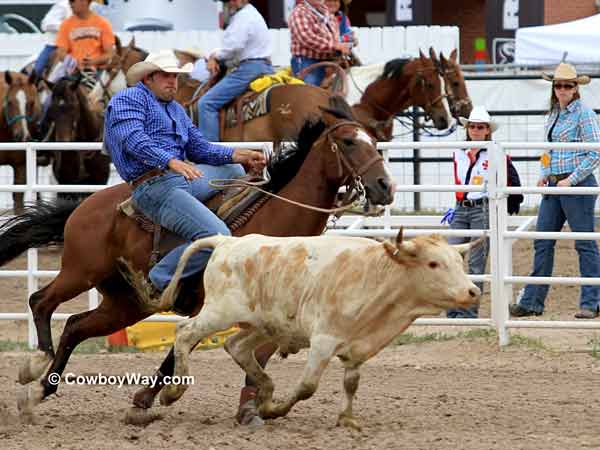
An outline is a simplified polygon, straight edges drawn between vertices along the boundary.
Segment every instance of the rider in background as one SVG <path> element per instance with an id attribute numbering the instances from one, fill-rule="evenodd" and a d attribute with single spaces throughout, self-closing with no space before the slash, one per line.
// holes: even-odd
<path id="1" fill-rule="evenodd" d="M 220 71 L 220 62 L 240 61 L 238 67 L 226 75 L 207 92 L 199 101 L 199 127 L 206 139 L 214 142 L 219 141 L 219 109 L 246 91 L 252 81 L 262 75 L 273 73 L 273 68 L 271 63 L 272 43 L 269 31 L 264 19 L 257 9 L 246 0 L 222 0 L 228 11 L 230 19 L 229 23 L 224 32 L 222 47 L 214 50 L 210 53 L 206 68 L 215 77 Z"/>
<path id="2" fill-rule="evenodd" d="M 96 79 L 96 70 L 110 63 L 114 54 L 115 37 L 110 22 L 106 19 L 95 13 L 90 9 L 92 0 L 69 0 L 73 15 L 64 20 L 59 29 L 57 35 L 56 43 L 59 60 L 63 61 L 68 54 L 77 62 L 77 67 L 83 76 L 82 82 L 91 89 Z"/>
<path id="3" fill-rule="evenodd" d="M 72 15 L 70 0 L 58 0 L 48 11 L 42 20 L 41 25 L 41 30 L 49 35 L 48 42 L 36 60 L 33 70 L 38 77 L 42 77 L 50 59 L 57 46 L 55 45 L 56 35 L 63 21 Z M 91 4 L 91 10 L 95 9 L 96 3 Z"/>
<path id="4" fill-rule="evenodd" d="M 291 37 L 291 51 L 292 55 L 291 62 L 293 72 L 296 77 L 305 68 L 322 61 L 328 61 L 334 59 L 338 51 L 344 55 L 350 55 L 352 44 L 348 42 L 341 42 L 337 21 L 325 4 L 324 0 L 296 0 L 296 4 L 290 15 L 288 21 Z M 320 67 L 308 73 L 304 78 L 305 83 L 320 86 L 325 74 L 325 69 Z"/>
<path id="5" fill-rule="evenodd" d="M 351 43 L 353 47 L 357 47 L 358 41 L 355 33 L 351 28 L 351 24 L 347 14 L 347 9 L 352 0 L 343 0 L 344 6 L 344 11 L 342 11 L 341 6 L 342 0 L 324 0 L 327 7 L 337 20 L 340 39 L 340 42 Z"/>

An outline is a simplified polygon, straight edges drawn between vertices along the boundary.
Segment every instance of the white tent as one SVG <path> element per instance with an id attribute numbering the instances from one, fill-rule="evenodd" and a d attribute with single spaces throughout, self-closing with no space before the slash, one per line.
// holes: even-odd
<path id="1" fill-rule="evenodd" d="M 600 14 L 578 20 L 552 25 L 522 28 L 517 30 L 516 37 L 515 62 L 519 64 L 556 64 L 562 60 L 564 52 L 568 52 L 566 60 L 571 63 L 582 64 L 600 63 L 600 52 L 598 47 L 600 40 Z"/>

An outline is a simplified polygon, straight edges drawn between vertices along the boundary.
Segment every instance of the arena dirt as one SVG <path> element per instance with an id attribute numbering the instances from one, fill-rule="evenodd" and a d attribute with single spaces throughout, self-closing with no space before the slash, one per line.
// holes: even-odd
<path id="1" fill-rule="evenodd" d="M 264 427 L 254 430 L 237 426 L 234 419 L 242 376 L 241 371 L 222 350 L 193 353 L 191 370 L 196 382 L 181 400 L 170 408 L 155 406 L 162 418 L 144 427 L 126 425 L 122 420 L 137 386 L 60 386 L 58 394 L 37 407 L 34 424 L 21 424 L 16 411 L 16 394 L 21 387 L 16 382 L 16 369 L 27 353 L 20 352 L 0 353 L 0 448 L 5 449 L 201 449 L 328 449 L 569 449 L 600 448 L 600 435 L 597 431 L 600 417 L 597 388 L 600 371 L 600 360 L 595 356 L 600 333 L 592 331 L 520 330 L 516 343 L 501 350 L 494 337 L 463 338 L 390 347 L 364 365 L 355 410 L 363 426 L 363 432 L 337 428 L 335 422 L 343 401 L 342 366 L 334 360 L 324 374 L 318 391 L 313 398 L 301 403 L 285 418 L 267 422 Z M 127 354 L 74 354 L 65 372 L 80 374 L 122 375 L 126 373 L 152 374 L 165 356 L 161 353 Z M 307 352 L 302 352 L 285 360 L 273 359 L 268 368 L 276 383 L 276 398 L 292 390 L 301 373 Z M 578 306 L 578 287 L 552 288 L 543 319 L 571 319 Z M 0 279 L 0 312 L 15 312 L 25 309 L 25 282 Z M 559 241 L 555 274 L 565 276 L 578 274 L 577 258 L 571 243 Z M 531 245 L 519 242 L 514 251 L 514 273 L 526 275 L 531 267 Z M 26 338 L 27 326 L 0 322 L 0 340 L 21 340 Z M 40 268 L 57 268 L 57 254 L 45 251 L 40 258 Z M 84 297 L 62 307 L 60 312 L 77 312 L 85 309 L 88 300 Z M 459 327 L 415 328 L 409 331 L 415 334 L 456 331 Z M 489 301 L 486 297 L 482 305 L 481 316 L 489 316 Z M 11 267 L 25 266 L 22 258 Z"/>

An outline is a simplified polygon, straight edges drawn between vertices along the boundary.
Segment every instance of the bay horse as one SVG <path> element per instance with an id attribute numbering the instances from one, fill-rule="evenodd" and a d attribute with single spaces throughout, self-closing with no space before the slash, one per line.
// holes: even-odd
<path id="1" fill-rule="evenodd" d="M 0 75 L 0 97 L 2 104 L 2 113 L 0 117 L 0 142 L 26 142 L 32 140 L 32 136 L 35 132 L 34 127 L 41 114 L 41 107 L 37 92 L 35 75 L 27 76 L 21 73 L 6 71 Z M 24 151 L 0 151 L 0 165 L 10 165 L 13 170 L 15 184 L 26 184 L 26 155 Z M 22 211 L 24 193 L 13 193 L 14 208 L 15 212 Z"/>
<path id="2" fill-rule="evenodd" d="M 46 119 L 49 124 L 47 128 L 52 130 L 51 139 L 56 142 L 98 142 L 102 141 L 103 125 L 103 113 L 101 109 L 93 106 L 88 99 L 86 90 L 80 83 L 80 78 L 73 80 L 64 77 L 52 87 L 52 96 Z M 61 184 L 107 184 L 110 172 L 110 158 L 98 151 L 54 151 L 52 165 L 55 178 Z M 81 198 L 87 194 L 70 193 L 58 195 L 62 198 Z"/>
<path id="3" fill-rule="evenodd" d="M 120 261 L 125 261 L 132 270 L 147 274 L 152 244 L 152 234 L 142 230 L 135 220 L 119 212 L 116 206 L 132 194 L 128 184 L 122 183 L 96 192 L 77 206 L 71 203 L 39 203 L 0 226 L 0 265 L 6 264 L 28 248 L 43 247 L 55 242 L 64 242 L 62 266 L 56 278 L 29 298 L 39 340 L 38 351 L 21 366 L 18 377 L 21 384 L 33 383 L 19 397 L 19 408 L 25 416 L 43 399 L 56 392 L 57 386 L 48 381 L 49 374 L 62 374 L 72 352 L 78 344 L 91 337 L 104 336 L 131 325 L 157 312 L 141 305 L 140 295 L 124 277 Z M 339 188 L 344 184 L 362 181 L 367 199 L 374 204 L 388 204 L 393 201 L 394 187 L 390 174 L 376 148 L 376 143 L 353 118 L 351 111 L 343 99 L 334 96 L 316 123 L 306 121 L 299 136 L 296 150 L 277 159 L 271 169 L 270 189 L 286 199 L 322 208 L 332 208 Z M 322 210 L 308 209 L 274 198 L 268 198 L 249 220 L 234 231 L 237 236 L 256 233 L 274 236 L 304 236 L 321 235 L 330 214 Z M 53 347 L 50 324 L 51 316 L 58 306 L 95 286 L 103 296 L 103 301 L 96 309 L 73 315 L 67 320 L 56 354 Z M 136 404 L 149 408 L 162 385 L 136 395 Z M 192 305 L 186 315 L 196 315 L 203 303 L 203 285 L 199 278 Z M 160 379 L 173 372 L 173 349 L 158 371 Z M 251 398 L 255 389 L 249 387 L 241 397 L 242 406 Z M 259 358 L 264 365 L 275 349 L 267 348 Z"/>
<path id="4" fill-rule="evenodd" d="M 410 106 L 421 106 L 439 129 L 447 129 L 451 119 L 449 113 L 442 81 L 434 62 L 421 53 L 419 57 L 410 60 L 396 59 L 389 61 L 384 65 L 353 67 L 349 72 L 369 70 L 368 85 L 364 90 L 355 91 L 355 96 L 350 94 L 346 97 L 358 122 L 364 125 L 369 132 L 380 140 L 390 141 L 392 137 L 393 118 Z M 272 141 L 276 143 L 295 139 L 304 121 L 313 114 L 319 114 L 319 107 L 327 107 L 331 93 L 318 87 L 307 85 L 282 85 L 273 87 L 269 93 L 269 113 L 245 122 L 242 127 L 225 128 L 221 136 L 221 141 Z M 352 91 L 352 80 L 349 84 Z"/>

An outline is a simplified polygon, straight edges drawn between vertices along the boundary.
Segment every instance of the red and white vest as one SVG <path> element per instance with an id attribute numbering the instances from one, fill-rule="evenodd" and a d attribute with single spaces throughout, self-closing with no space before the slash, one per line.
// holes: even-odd
<path id="1" fill-rule="evenodd" d="M 454 151 L 453 157 L 454 169 L 455 185 L 482 185 L 487 181 L 488 167 L 488 158 L 486 149 L 460 149 Z M 483 192 L 455 192 L 457 201 L 461 201 L 466 199 L 475 200 L 482 198 L 487 197 L 487 193 Z"/>

